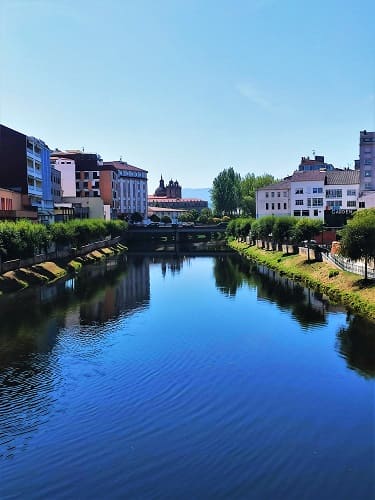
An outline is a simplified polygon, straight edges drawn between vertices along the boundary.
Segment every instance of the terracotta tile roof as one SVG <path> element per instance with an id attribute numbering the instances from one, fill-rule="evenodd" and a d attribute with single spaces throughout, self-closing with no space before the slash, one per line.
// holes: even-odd
<path id="1" fill-rule="evenodd" d="M 320 172 L 322 171 L 298 171 L 294 172 L 290 179 L 291 182 L 316 181 L 325 181 L 325 176 L 326 178 L 327 173 L 326 171 Z"/>
<path id="2" fill-rule="evenodd" d="M 148 197 L 148 201 L 156 202 L 159 201 L 165 203 L 185 202 L 199 202 L 206 201 L 201 199 L 195 198 L 173 198 L 161 197 L 149 195 Z"/>
<path id="3" fill-rule="evenodd" d="M 145 172 L 147 173 L 149 172 L 145 170 L 129 164 L 127 162 L 119 161 L 113 161 L 109 162 L 103 162 L 103 166 L 104 165 L 112 164 L 115 168 L 122 170 L 135 171 L 141 172 Z"/>
<path id="4" fill-rule="evenodd" d="M 289 178 L 287 178 L 279 182 L 262 187 L 257 189 L 258 191 L 260 190 L 285 189 L 289 189 L 290 187 L 290 182 Z"/>
<path id="5" fill-rule="evenodd" d="M 339 184 L 346 185 L 359 184 L 360 180 L 360 170 L 344 170 L 342 171 L 331 171 L 326 173 L 327 179 L 327 185 L 341 185 Z"/>

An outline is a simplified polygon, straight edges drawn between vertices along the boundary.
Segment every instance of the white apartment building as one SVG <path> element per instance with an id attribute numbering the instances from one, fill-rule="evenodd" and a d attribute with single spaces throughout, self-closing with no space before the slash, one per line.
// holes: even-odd
<path id="1" fill-rule="evenodd" d="M 114 161 L 112 162 L 104 162 L 104 166 L 113 165 L 118 171 L 119 195 L 119 213 L 128 216 L 136 212 L 140 213 L 145 219 L 147 218 L 148 202 L 148 186 L 147 171 L 134 166 L 122 161 Z"/>
<path id="2" fill-rule="evenodd" d="M 359 160 L 360 182 L 360 191 L 359 208 L 368 208 L 375 207 L 375 132 L 369 132 L 365 130 L 360 132 L 360 147 Z"/>
<path id="3" fill-rule="evenodd" d="M 360 172 L 356 170 L 333 170 L 331 171 L 314 171 L 296 172 L 291 176 L 278 183 L 257 190 L 256 196 L 257 208 L 257 218 L 266 215 L 291 215 L 297 217 L 307 217 L 325 220 L 328 215 L 335 214 L 348 215 L 355 211 L 358 207 Z M 284 196 L 287 201 L 283 203 Z"/>
<path id="4" fill-rule="evenodd" d="M 290 181 L 286 179 L 282 181 L 257 190 L 256 193 L 256 218 L 258 218 L 267 215 L 290 215 Z"/>
<path id="5" fill-rule="evenodd" d="M 76 176 L 75 163 L 74 159 L 69 158 L 65 158 L 55 157 L 52 153 L 51 160 L 51 166 L 57 170 L 61 173 L 61 196 L 66 197 L 76 197 Z"/>

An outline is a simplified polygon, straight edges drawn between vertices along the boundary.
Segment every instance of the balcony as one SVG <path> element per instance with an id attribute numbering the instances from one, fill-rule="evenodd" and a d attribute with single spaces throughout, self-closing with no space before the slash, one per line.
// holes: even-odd
<path id="1" fill-rule="evenodd" d="M 40 169 L 36 169 L 33 167 L 28 166 L 27 169 L 27 173 L 29 177 L 37 179 L 42 180 L 42 170 Z"/>
<path id="2" fill-rule="evenodd" d="M 37 186 L 30 184 L 28 184 L 28 194 L 31 195 L 35 196 L 42 197 L 43 192 L 42 191 L 42 187 Z"/>

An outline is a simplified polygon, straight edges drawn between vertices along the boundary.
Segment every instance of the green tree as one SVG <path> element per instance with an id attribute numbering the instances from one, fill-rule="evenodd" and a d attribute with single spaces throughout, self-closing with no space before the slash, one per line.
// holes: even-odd
<path id="1" fill-rule="evenodd" d="M 323 222 L 320 220 L 315 220 L 307 218 L 300 218 L 296 223 L 294 227 L 293 235 L 293 239 L 297 242 L 299 242 L 307 240 L 308 256 L 308 261 L 310 261 L 310 242 L 313 237 L 318 235 L 322 230 L 323 226 Z"/>
<path id="2" fill-rule="evenodd" d="M 228 168 L 219 173 L 217 177 L 214 179 L 211 191 L 211 197 L 214 207 L 215 212 L 220 215 L 227 215 L 231 216 L 237 212 L 240 206 L 241 194 L 241 179 L 240 174 L 236 173 L 232 167 Z"/>
<path id="3" fill-rule="evenodd" d="M 165 215 L 161 217 L 161 222 L 163 223 L 170 224 L 172 221 L 170 217 L 166 215 Z"/>
<path id="4" fill-rule="evenodd" d="M 292 239 L 294 234 L 294 228 L 297 221 L 295 217 L 289 216 L 280 216 L 275 219 L 272 232 L 274 240 L 281 244 Z"/>
<path id="5" fill-rule="evenodd" d="M 156 223 L 160 222 L 160 219 L 158 215 L 156 214 L 152 214 L 150 217 L 150 219 L 151 221 Z"/>
<path id="6" fill-rule="evenodd" d="M 362 259 L 363 257 L 365 264 L 365 280 L 368 280 L 368 261 L 375 259 L 375 208 L 370 209 L 364 209 L 355 213 L 352 219 L 348 220 L 347 225 L 340 231 L 341 243 L 340 253 L 354 260 Z"/>
<path id="7" fill-rule="evenodd" d="M 143 216 L 139 212 L 135 212 L 131 214 L 130 219 L 132 223 L 138 223 L 143 221 Z"/>
<path id="8" fill-rule="evenodd" d="M 240 206 L 243 214 L 248 216 L 255 217 L 256 215 L 256 190 L 260 188 L 277 182 L 273 175 L 266 173 L 256 177 L 254 173 L 248 173 L 241 181 L 240 186 L 241 198 L 241 202 Z"/>

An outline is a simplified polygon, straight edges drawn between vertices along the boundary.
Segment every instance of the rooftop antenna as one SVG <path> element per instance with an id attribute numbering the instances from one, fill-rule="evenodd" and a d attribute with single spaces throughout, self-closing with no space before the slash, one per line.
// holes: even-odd
<path id="1" fill-rule="evenodd" d="M 312 150 L 313 156 L 315 156 L 315 152 L 316 153 L 314 149 Z"/>
<path id="2" fill-rule="evenodd" d="M 122 162 L 122 155 L 120 155 L 120 162 Z"/>
<path id="3" fill-rule="evenodd" d="M 84 152 L 85 148 L 84 150 L 84 146 L 82 146 L 82 152 Z"/>

